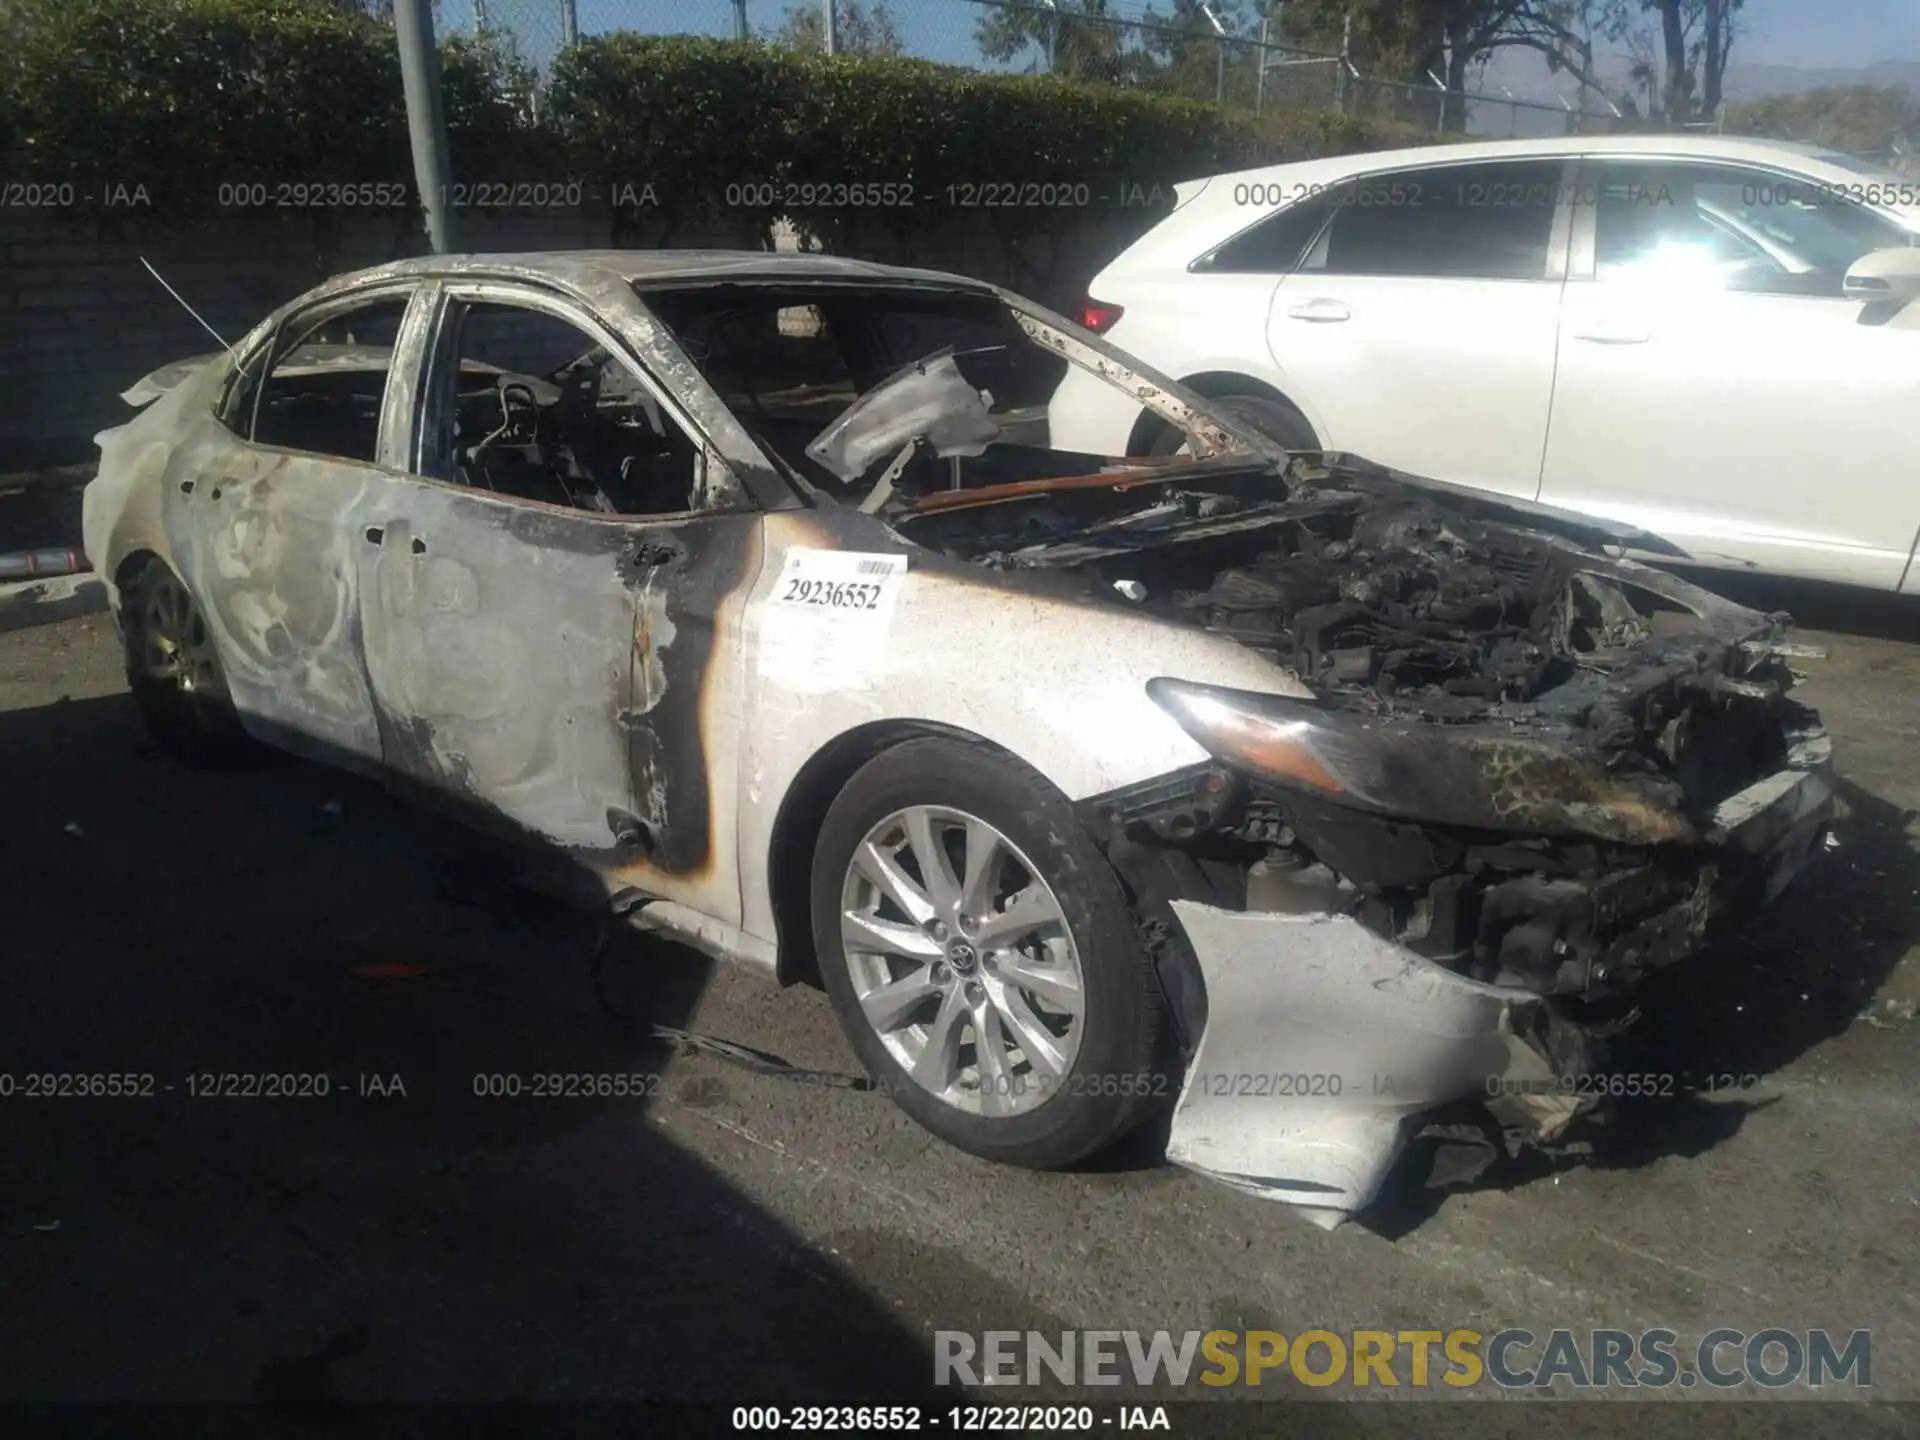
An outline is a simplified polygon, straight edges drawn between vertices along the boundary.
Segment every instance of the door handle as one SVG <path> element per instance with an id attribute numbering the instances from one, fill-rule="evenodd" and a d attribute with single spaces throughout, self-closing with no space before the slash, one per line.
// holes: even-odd
<path id="1" fill-rule="evenodd" d="M 1608 345 L 1633 345 L 1649 343 L 1651 336 L 1647 331 L 1622 327 L 1600 326 L 1587 331 L 1576 332 L 1574 338 L 1588 343 Z"/>
<path id="2" fill-rule="evenodd" d="M 1286 312 L 1290 318 L 1311 323 L 1334 323 L 1343 322 L 1351 318 L 1351 309 L 1347 304 L 1331 298 L 1317 298 L 1292 307 Z"/>

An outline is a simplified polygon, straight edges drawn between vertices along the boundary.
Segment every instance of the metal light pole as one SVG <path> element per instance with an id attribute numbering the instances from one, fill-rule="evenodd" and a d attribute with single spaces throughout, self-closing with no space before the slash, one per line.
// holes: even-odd
<path id="1" fill-rule="evenodd" d="M 831 55 L 837 53 L 837 27 L 836 0 L 822 0 L 824 31 L 824 46 L 826 54 Z"/>
<path id="2" fill-rule="evenodd" d="M 449 151 L 442 103 L 440 70 L 432 31 L 431 0 L 394 0 L 394 16 L 413 161 L 429 240 L 435 253 L 447 254 L 453 247 L 453 218 L 449 204 Z"/>
<path id="3" fill-rule="evenodd" d="M 1269 58 L 1268 44 L 1270 21 L 1267 15 L 1262 15 L 1256 73 L 1255 115 L 1260 116 L 1263 111 L 1265 80 Z"/>
<path id="4" fill-rule="evenodd" d="M 1349 73 L 1358 78 L 1358 71 L 1351 63 L 1352 15 L 1350 9 L 1343 20 L 1340 65 L 1336 72 L 1336 109 L 1345 114 Z"/>
<path id="5" fill-rule="evenodd" d="M 1039 0 L 1048 12 L 1048 25 L 1045 46 L 1047 65 L 1049 75 L 1056 73 L 1056 58 L 1059 20 L 1057 7 L 1054 0 Z"/>
<path id="6" fill-rule="evenodd" d="M 579 37 L 577 7 L 577 0 L 560 0 L 562 46 L 570 45 L 576 42 Z"/>
<path id="7" fill-rule="evenodd" d="M 1211 5 L 1203 2 L 1199 9 L 1215 30 L 1217 39 L 1216 89 L 1216 105 L 1223 105 L 1224 101 L 1227 55 L 1227 31 Z"/>
<path id="8" fill-rule="evenodd" d="M 750 32 L 747 15 L 746 0 L 734 0 L 736 23 L 736 40 L 744 42 L 750 38 Z"/>

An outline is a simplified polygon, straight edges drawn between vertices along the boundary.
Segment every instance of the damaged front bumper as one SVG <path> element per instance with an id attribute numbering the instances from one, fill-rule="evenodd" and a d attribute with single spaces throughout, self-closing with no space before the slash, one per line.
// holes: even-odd
<path id="1" fill-rule="evenodd" d="M 1340 1224 L 1374 1199 L 1423 1112 L 1466 1097 L 1484 1097 L 1497 1121 L 1528 1139 L 1551 1141 L 1583 1106 L 1577 1074 L 1590 1051 L 1568 1039 L 1547 995 L 1523 987 L 1486 983 L 1455 972 L 1343 914 L 1236 910 L 1178 898 L 1170 903 L 1204 984 L 1206 1019 L 1191 1056 L 1172 1122 L 1167 1158 L 1227 1184 L 1294 1205 L 1326 1229 Z M 1802 737 L 1787 768 L 1766 776 L 1718 806 L 1695 893 L 1622 937 L 1622 948 L 1656 941 L 1664 964 L 1779 894 L 1819 850 L 1835 811 L 1828 743 L 1823 733 Z"/>

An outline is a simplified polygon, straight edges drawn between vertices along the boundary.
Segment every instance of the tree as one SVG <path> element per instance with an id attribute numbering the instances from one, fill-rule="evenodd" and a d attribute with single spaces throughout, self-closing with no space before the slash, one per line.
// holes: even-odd
<path id="1" fill-rule="evenodd" d="M 856 55 L 901 55 L 906 47 L 888 0 L 835 0 L 835 52 Z M 772 42 L 795 50 L 820 51 L 825 49 L 825 25 L 822 4 L 804 2 L 787 7 L 782 24 L 769 35 Z"/>
<path id="2" fill-rule="evenodd" d="M 1312 49 L 1337 50 L 1343 43 L 1349 45 L 1349 57 L 1359 70 L 1427 90 L 1436 76 L 1442 80 L 1447 93 L 1438 99 L 1440 125 L 1447 130 L 1464 130 L 1466 119 L 1465 91 L 1497 48 L 1518 43 L 1530 11 L 1548 7 L 1540 0 L 1317 0 L 1298 0 L 1280 12 L 1286 34 Z M 1433 112 L 1421 118 L 1432 124 Z"/>
<path id="3" fill-rule="evenodd" d="M 1057 0 L 1053 10 L 1038 0 L 1023 3 L 983 7 L 975 28 L 976 45 L 985 58 L 1003 62 L 1037 51 L 1035 68 L 1064 77 L 1150 87 L 1198 99 L 1214 99 L 1221 76 L 1223 38 L 1206 12 L 1210 8 L 1229 37 L 1225 62 L 1229 74 L 1247 82 L 1241 88 L 1251 96 L 1254 55 L 1250 46 L 1231 44 L 1231 37 L 1245 38 L 1252 32 L 1244 14 L 1247 0 L 1169 0 L 1171 10 L 1163 11 L 1150 4 L 1138 16 L 1120 16 L 1106 0 Z"/>
<path id="4" fill-rule="evenodd" d="M 1713 119 L 1722 105 L 1724 78 L 1745 0 L 1527 0 L 1512 42 L 1541 51 L 1555 69 L 1563 69 L 1605 93 L 1609 88 L 1595 65 L 1594 36 L 1623 46 L 1630 82 L 1641 90 L 1644 103 L 1629 92 L 1621 100 L 1654 124 L 1672 128 Z"/>
<path id="5" fill-rule="evenodd" d="M 1139 34 L 1110 13 L 1108 0 L 1056 0 L 1056 9 L 1040 5 L 982 5 L 975 27 L 975 45 L 984 58 L 1005 63 L 1034 48 L 1042 58 L 1038 67 L 1064 77 L 1132 83 L 1150 79 L 1157 67 L 1143 46 L 1128 41 Z"/>
<path id="6" fill-rule="evenodd" d="M 1883 157 L 1897 169 L 1920 145 L 1920 111 L 1912 94 L 1902 86 L 1880 87 L 1860 86 L 1822 88 L 1791 95 L 1777 95 L 1725 107 L 1724 119 L 1727 132 L 1815 144 L 1840 151 Z"/>
<path id="7" fill-rule="evenodd" d="M 1229 36 L 1244 35 L 1250 29 L 1240 0 L 1171 0 L 1171 12 L 1163 14 L 1150 4 L 1144 12 L 1140 41 L 1152 64 L 1152 82 L 1156 87 L 1194 98 L 1214 99 L 1219 88 L 1223 62 L 1229 72 L 1244 68 L 1251 81 L 1251 63 L 1258 59 L 1250 47 L 1227 45 L 1220 32 L 1223 28 Z M 1221 22 L 1217 30 L 1208 10 Z"/>

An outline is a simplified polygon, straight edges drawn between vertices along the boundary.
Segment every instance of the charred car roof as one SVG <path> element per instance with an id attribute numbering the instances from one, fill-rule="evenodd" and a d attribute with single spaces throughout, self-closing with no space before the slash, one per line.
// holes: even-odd
<path id="1" fill-rule="evenodd" d="M 1001 294 L 998 286 L 945 272 L 888 265 L 814 253 L 736 250 L 687 249 L 683 250 L 610 250 L 419 256 L 344 274 L 312 294 L 351 289 L 368 282 L 453 277 L 545 280 L 570 289 L 587 289 L 611 279 L 645 289 L 691 283 L 804 283 L 818 281 L 848 281 L 929 286 L 982 294 Z"/>

